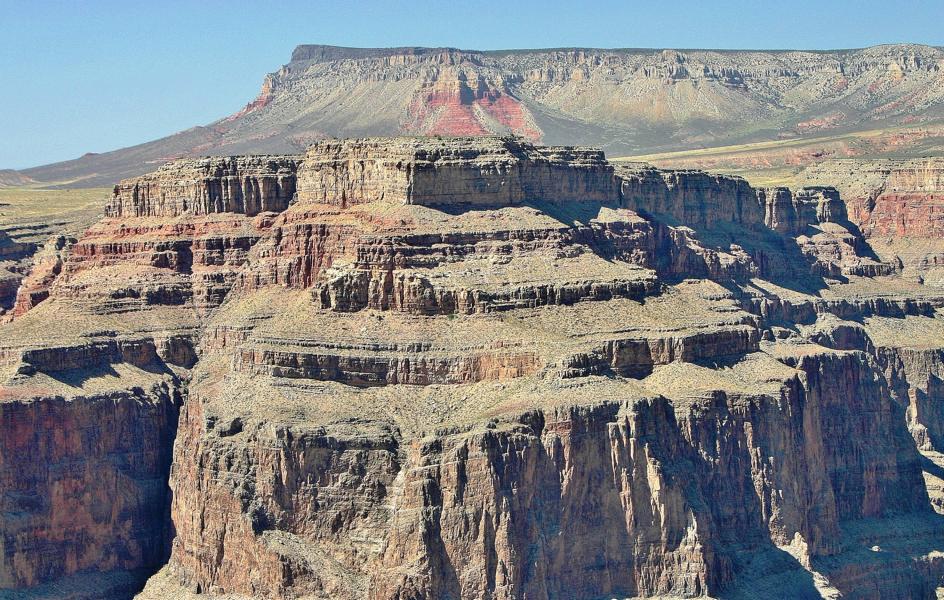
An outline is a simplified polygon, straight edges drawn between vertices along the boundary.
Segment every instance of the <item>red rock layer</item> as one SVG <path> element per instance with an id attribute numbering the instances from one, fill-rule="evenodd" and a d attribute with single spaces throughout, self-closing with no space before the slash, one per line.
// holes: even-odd
<path id="1" fill-rule="evenodd" d="M 833 180 L 838 186 L 849 208 L 850 218 L 859 226 L 866 237 L 885 238 L 903 237 L 944 239 L 944 160 L 934 158 L 905 160 L 833 160 L 808 169 L 801 174 L 802 179 L 814 182 Z"/>
<path id="2" fill-rule="evenodd" d="M 872 201 L 860 206 L 854 214 L 870 236 L 885 236 L 924 237 L 944 239 L 944 187 L 939 193 L 883 193 Z"/>
<path id="3" fill-rule="evenodd" d="M 507 91 L 502 83 L 493 83 L 479 77 L 470 82 L 464 72 L 457 73 L 447 70 L 436 79 L 425 84 L 414 96 L 408 109 L 408 121 L 404 126 L 405 132 L 414 132 L 427 135 L 466 136 L 512 133 L 534 141 L 540 140 L 542 133 L 537 127 L 527 108 Z"/>

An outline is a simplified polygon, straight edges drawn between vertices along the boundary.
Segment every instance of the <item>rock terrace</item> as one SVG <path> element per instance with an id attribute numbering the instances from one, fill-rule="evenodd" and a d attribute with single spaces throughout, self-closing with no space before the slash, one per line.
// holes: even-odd
<path id="1" fill-rule="evenodd" d="M 138 598 L 579 598 L 655 596 L 931 598 L 944 583 L 944 289 L 905 276 L 902 265 L 876 254 L 834 187 L 754 189 L 740 178 L 609 163 L 598 150 L 539 146 L 519 138 L 369 138 L 317 142 L 302 156 L 252 156 L 178 161 L 116 186 L 104 218 L 27 279 L 10 322 L 0 327 L 0 589 L 41 597 L 45 590 L 68 590 L 75 598 L 128 595 L 143 586 Z"/>

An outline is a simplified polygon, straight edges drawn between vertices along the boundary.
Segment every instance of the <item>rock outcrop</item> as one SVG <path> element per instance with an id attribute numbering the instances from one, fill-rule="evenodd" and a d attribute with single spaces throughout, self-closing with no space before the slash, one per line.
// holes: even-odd
<path id="1" fill-rule="evenodd" d="M 298 174 L 299 202 L 345 206 L 380 201 L 428 206 L 461 204 L 494 207 L 532 202 L 551 201 L 558 202 L 583 201 L 616 202 L 619 192 L 613 169 L 600 150 L 565 147 L 543 147 L 515 139 L 437 138 L 432 140 L 418 137 L 320 142 L 309 148 Z"/>
<path id="2" fill-rule="evenodd" d="M 897 262 L 909 277 L 937 287 L 944 287 L 944 159 L 939 158 L 863 160 L 859 159 L 831 160 L 802 171 L 798 177 L 800 181 L 811 183 L 830 181 L 835 182 L 847 204 L 850 218 L 861 230 L 875 252 L 887 262 Z"/>
<path id="3" fill-rule="evenodd" d="M 116 185 L 112 201 L 106 206 L 105 215 L 115 217 L 172 217 L 182 215 L 206 215 L 216 213 L 235 213 L 253 216 L 261 212 L 280 212 L 287 207 L 295 195 L 297 159 L 293 157 L 273 156 L 213 158 L 168 163 L 152 174 Z"/>
<path id="4" fill-rule="evenodd" d="M 179 410 L 182 400 L 180 382 L 172 376 L 149 381 L 150 386 L 68 397 L 52 395 L 46 390 L 6 388 L 0 411 L 3 434 L 0 444 L 0 475 L 3 492 L 3 550 L 0 568 L 0 589 L 27 587 L 68 574 L 86 571 L 138 571 L 156 568 L 165 560 L 168 534 L 166 479 L 168 475 Z M 133 368 L 121 364 L 122 374 L 129 377 Z M 10 394 L 16 392 L 19 401 L 11 401 Z M 28 402 L 30 391 L 39 396 Z"/>
<path id="5" fill-rule="evenodd" d="M 36 250 L 34 245 L 14 240 L 7 232 L 0 230 L 0 315 L 14 303 L 17 294 L 17 290 L 23 277 L 21 266 L 23 259 L 28 257 Z"/>
<path id="6" fill-rule="evenodd" d="M 166 561 L 138 598 L 402 598 L 799 597 L 932 598 L 944 582 L 944 384 L 944 295 L 876 257 L 832 187 L 754 189 L 740 178 L 609 164 L 599 151 L 537 146 L 519 138 L 395 138 L 319 142 L 301 158 L 249 157 L 175 163 L 153 176 L 119 183 L 107 216 L 57 256 L 56 268 L 38 270 L 13 321 L 0 327 L 0 473 L 4 519 L 0 520 L 0 589 L 58 587 L 80 598 L 90 578 L 105 590 L 127 589 Z M 25 445 L 42 448 L 42 460 L 14 461 L 8 458 Z"/>
<path id="7" fill-rule="evenodd" d="M 835 182 L 848 206 L 851 218 L 867 237 L 881 238 L 885 236 L 944 239 L 944 158 L 927 158 L 904 160 L 865 160 L 861 159 L 831 160 L 802 171 L 800 178 L 805 181 Z"/>

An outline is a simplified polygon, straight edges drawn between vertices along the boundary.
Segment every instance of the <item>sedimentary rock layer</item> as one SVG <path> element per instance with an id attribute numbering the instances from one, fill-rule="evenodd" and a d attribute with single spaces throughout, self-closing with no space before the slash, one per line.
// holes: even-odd
<path id="1" fill-rule="evenodd" d="M 141 387 L 67 397 L 43 394 L 43 389 L 6 387 L 0 404 L 0 479 L 3 491 L 2 560 L 0 564 L 0 589 L 27 587 L 68 574 L 86 571 L 139 570 L 158 567 L 166 558 L 168 537 L 166 481 L 182 398 L 180 381 L 172 377 L 154 377 Z M 121 365 L 124 376 L 131 376 L 133 368 Z M 81 372 L 88 373 L 96 368 L 85 365 Z"/>
<path id="2" fill-rule="evenodd" d="M 537 146 L 517 139 L 446 138 L 438 141 L 421 138 L 379 139 L 320 142 L 309 148 L 299 172 L 299 201 L 345 205 L 381 201 L 422 205 L 461 204 L 496 206 L 542 201 L 568 202 L 577 201 L 615 201 L 618 193 L 612 169 L 600 150 Z"/>
<path id="3" fill-rule="evenodd" d="M 801 182 L 812 183 L 830 181 L 835 182 L 847 204 L 850 218 L 868 239 L 872 248 L 884 261 L 898 263 L 906 276 L 939 288 L 944 286 L 944 171 L 944 160 L 932 157 L 919 159 L 845 160 L 831 160 L 802 171 L 798 177 Z"/>
<path id="4" fill-rule="evenodd" d="M 918 238 L 944 239 L 944 166 L 944 159 L 938 158 L 903 160 L 863 160 L 859 159 L 831 160 L 804 170 L 800 177 L 802 181 L 819 182 L 830 181 L 838 188 L 849 207 L 850 216 L 867 237 L 900 236 Z"/>
<path id="5" fill-rule="evenodd" d="M 598 151 L 540 147 L 518 139 L 404 139 L 318 142 L 302 159 L 232 157 L 218 173 L 188 160 L 118 186 L 110 214 L 57 256 L 56 268 L 37 271 L 22 310 L 0 330 L 0 366 L 4 441 L 44 440 L 52 465 L 81 451 L 67 477 L 40 465 L 0 467 L 13 493 L 2 497 L 20 518 L 1 520 L 3 590 L 100 574 L 154 570 L 168 548 L 170 557 L 139 598 L 192 597 L 401 599 L 405 598 L 800 597 L 931 598 L 944 583 L 943 460 L 944 295 L 875 255 L 832 187 L 754 189 L 741 179 L 636 165 L 613 167 Z M 82 493 L 96 499 L 94 514 L 51 532 L 44 493 L 83 514 Z M 49 539 L 65 540 L 62 560 L 42 555 Z M 100 490 L 117 482 L 125 493 L 115 499 Z M 176 430 L 170 475 L 166 456 Z"/>
<path id="6" fill-rule="evenodd" d="M 112 199 L 106 207 L 106 215 L 117 217 L 140 217 L 147 216 L 170 217 L 182 215 L 201 215 L 226 212 L 253 216 L 261 212 L 278 212 L 286 208 L 295 195 L 295 176 L 298 160 L 293 157 L 271 156 L 211 158 L 169 163 L 152 174 L 116 185 Z"/>

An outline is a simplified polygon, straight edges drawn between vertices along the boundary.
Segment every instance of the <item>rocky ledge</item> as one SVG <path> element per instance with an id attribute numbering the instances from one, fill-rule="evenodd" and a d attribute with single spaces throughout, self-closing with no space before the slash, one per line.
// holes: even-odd
<path id="1" fill-rule="evenodd" d="M 144 586 L 138 598 L 419 598 L 784 597 L 934 598 L 944 579 L 944 291 L 903 275 L 901 264 L 880 260 L 834 187 L 755 189 L 739 178 L 608 163 L 599 150 L 541 147 L 514 138 L 377 138 L 319 142 L 302 157 L 238 157 L 172 163 L 149 176 L 119 183 L 104 218 L 71 244 L 50 251 L 50 267 L 31 275 L 13 320 L 0 328 L 0 590 L 21 597 L 123 598 Z"/>

